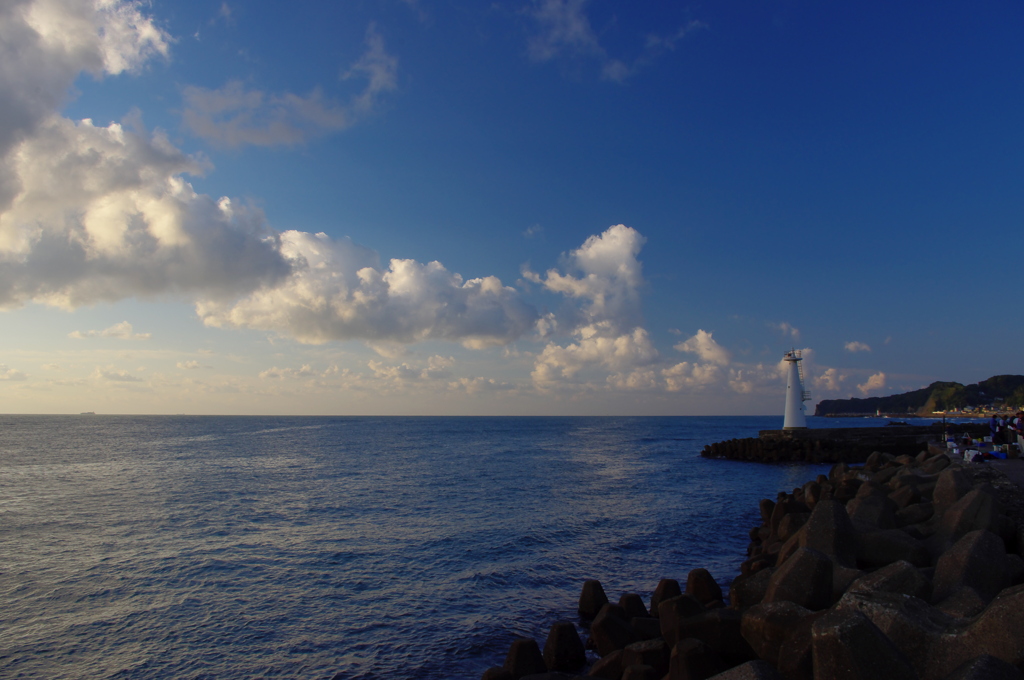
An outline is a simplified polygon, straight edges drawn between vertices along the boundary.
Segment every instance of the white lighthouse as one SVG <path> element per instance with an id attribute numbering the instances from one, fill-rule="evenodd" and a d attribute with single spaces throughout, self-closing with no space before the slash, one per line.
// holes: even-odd
<path id="1" fill-rule="evenodd" d="M 788 375 L 784 424 L 783 430 L 806 429 L 805 407 L 804 402 L 810 399 L 810 393 L 803 388 L 803 377 L 801 352 L 795 349 L 784 354 L 784 361 L 788 363 Z"/>

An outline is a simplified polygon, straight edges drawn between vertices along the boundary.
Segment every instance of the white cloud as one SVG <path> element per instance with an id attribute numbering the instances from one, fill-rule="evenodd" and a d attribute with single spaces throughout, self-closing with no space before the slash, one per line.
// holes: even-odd
<path id="1" fill-rule="evenodd" d="M 621 59 L 610 56 L 602 45 L 587 15 L 586 10 L 589 0 L 534 0 L 529 15 L 535 21 L 537 30 L 528 40 L 528 54 L 533 60 L 543 62 L 558 58 L 594 60 L 598 64 L 603 79 L 621 83 L 642 67 L 652 62 L 659 53 L 674 50 L 678 42 L 694 30 L 707 27 L 700 21 L 691 21 L 668 35 L 651 34 L 647 36 L 642 50 L 639 55 L 628 63 Z"/>
<path id="2" fill-rule="evenodd" d="M 28 376 L 21 371 L 15 369 L 9 368 L 5 364 L 0 364 L 0 381 L 21 381 L 26 380 Z"/>
<path id="3" fill-rule="evenodd" d="M 510 383 L 496 380 L 491 378 L 479 377 L 470 378 L 464 377 L 448 383 L 448 387 L 452 390 L 463 391 L 471 395 L 478 394 L 484 392 L 508 391 L 516 389 L 514 385 Z"/>
<path id="4" fill-rule="evenodd" d="M 697 354 L 704 361 L 723 366 L 728 365 L 731 359 L 730 353 L 718 344 L 712 337 L 712 333 L 699 329 L 696 335 L 683 342 L 674 345 L 675 350 Z"/>
<path id="5" fill-rule="evenodd" d="M 607 321 L 599 324 L 582 328 L 577 333 L 578 341 L 563 347 L 553 343 L 548 344 L 537 357 L 531 374 L 535 385 L 543 389 L 567 380 L 571 381 L 583 370 L 589 367 L 597 367 L 618 372 L 648 366 L 657 360 L 658 352 L 651 342 L 647 331 L 639 326 L 629 333 L 618 335 L 609 333 L 611 326 Z"/>
<path id="6" fill-rule="evenodd" d="M 783 362 L 776 364 L 765 364 L 761 363 L 730 368 L 727 379 L 729 387 L 737 393 L 746 394 L 761 392 L 777 392 L 784 394 L 785 383 L 783 381 L 786 374 L 786 368 Z"/>
<path id="7" fill-rule="evenodd" d="M 583 300 L 582 318 L 571 324 L 574 329 L 601 323 L 610 324 L 614 334 L 623 333 L 637 326 L 640 320 L 640 290 L 644 282 L 638 254 L 646 240 L 638 231 L 620 224 L 608 228 L 602 234 L 590 236 L 581 247 L 570 252 L 566 258 L 567 264 L 571 269 L 577 270 L 583 275 L 562 274 L 556 269 L 548 269 L 545 278 L 525 268 L 523 273 L 525 279 L 542 285 L 548 290 Z"/>
<path id="8" fill-rule="evenodd" d="M 29 137 L 61 106 L 77 76 L 83 71 L 98 76 L 138 70 L 151 56 L 167 54 L 170 38 L 141 12 L 139 3 L 104 0 L 89 2 L 85 0 L 7 0 L 0 4 L 0 122 L 0 211 L 6 210 L 22 186 L 12 163 L 16 147 Z"/>
<path id="9" fill-rule="evenodd" d="M 836 391 L 842 388 L 842 383 L 846 380 L 848 376 L 842 373 L 835 368 L 829 368 L 820 375 L 814 378 L 813 381 L 815 388 L 827 391 Z"/>
<path id="10" fill-rule="evenodd" d="M 94 379 L 102 381 L 118 383 L 139 382 L 143 382 L 143 379 L 132 375 L 127 371 L 123 369 L 117 369 L 112 366 L 102 367 L 97 366 L 91 376 Z"/>
<path id="11" fill-rule="evenodd" d="M 317 135 L 348 128 L 362 115 L 372 112 L 383 93 L 396 89 L 397 59 L 386 52 L 382 38 L 371 24 L 366 35 L 367 49 L 359 60 L 342 75 L 343 79 L 366 78 L 367 86 L 346 105 L 326 99 L 319 87 L 305 96 L 288 93 L 277 95 L 246 87 L 239 81 L 232 81 L 217 90 L 192 86 L 186 87 L 183 92 L 185 103 L 183 122 L 192 133 L 219 147 L 298 145 Z"/>
<path id="12" fill-rule="evenodd" d="M 312 344 L 348 339 L 405 343 L 434 339 L 454 341 L 473 348 L 504 344 L 521 336 L 533 327 L 538 314 L 514 289 L 505 286 L 494 276 L 466 280 L 437 262 L 422 264 L 412 260 L 392 259 L 387 270 L 380 267 L 376 253 L 356 245 L 347 239 L 333 240 L 323 234 L 289 231 L 280 235 L 281 253 L 295 266 L 292 275 L 279 284 L 264 287 L 234 303 L 206 299 L 197 305 L 197 313 L 206 325 L 221 327 L 247 327 L 278 332 Z"/>
<path id="13" fill-rule="evenodd" d="M 871 347 L 864 343 L 857 341 L 851 341 L 846 343 L 845 343 L 844 347 L 846 351 L 853 353 L 860 352 L 871 352 Z"/>
<path id="14" fill-rule="evenodd" d="M 106 337 L 127 340 L 146 340 L 151 339 L 151 333 L 134 333 L 133 326 L 128 321 L 123 321 L 108 328 L 100 331 L 95 330 L 91 330 L 83 332 L 77 330 L 70 333 L 68 337 L 78 339 L 82 339 L 96 337 Z"/>
<path id="15" fill-rule="evenodd" d="M 201 291 L 204 295 L 234 295 L 285 275 L 290 267 L 277 250 L 276 236 L 266 228 L 261 213 L 195 193 L 179 174 L 202 170 L 200 165 L 177 150 L 159 133 L 149 137 L 126 131 L 118 124 L 98 128 L 86 119 L 78 123 L 51 115 L 34 136 L 25 140 L 4 160 L 19 184 L 19 191 L 7 209 L 0 213 L 0 307 L 16 307 L 30 300 L 66 308 L 127 297 Z"/>
<path id="16" fill-rule="evenodd" d="M 780 322 L 778 323 L 769 323 L 769 326 L 777 330 L 785 337 L 789 337 L 795 340 L 799 340 L 801 331 L 787 322 Z"/>
<path id="17" fill-rule="evenodd" d="M 257 376 L 261 379 L 286 379 L 309 378 L 316 375 L 310 364 L 304 364 L 298 369 L 273 367 L 260 372 Z"/>
<path id="18" fill-rule="evenodd" d="M 857 386 L 859 391 L 866 396 L 870 392 L 884 388 L 886 384 L 886 374 L 883 372 L 879 372 L 870 376 L 866 382 Z"/>
<path id="19" fill-rule="evenodd" d="M 186 361 L 179 361 L 176 365 L 178 369 L 185 370 L 196 370 L 204 367 L 196 360 L 188 360 Z"/>
<path id="20" fill-rule="evenodd" d="M 528 46 L 530 56 L 537 61 L 547 61 L 565 52 L 603 57 L 604 53 L 585 13 L 586 0 L 539 0 L 534 3 L 531 15 L 536 21 L 540 30 L 530 40 Z"/>
<path id="21" fill-rule="evenodd" d="M 711 364 L 703 364 L 687 362 L 681 362 L 669 368 L 663 369 L 661 373 L 666 385 L 666 389 L 671 392 L 676 392 L 686 389 L 700 389 L 720 382 L 723 378 L 723 372 L 719 365 Z"/>

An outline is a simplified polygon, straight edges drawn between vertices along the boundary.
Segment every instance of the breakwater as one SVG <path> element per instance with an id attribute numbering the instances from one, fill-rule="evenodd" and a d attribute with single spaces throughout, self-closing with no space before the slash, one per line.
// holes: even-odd
<path id="1" fill-rule="evenodd" d="M 575 622 L 555 622 L 542 649 L 535 640 L 521 639 L 512 644 L 504 665 L 486 670 L 482 680 L 555 679 L 587 676 L 617 680 L 783 678 L 787 680 L 855 680 L 879 678 L 930 680 L 1020 678 L 1024 657 L 1024 518 L 1019 490 L 991 469 L 965 465 L 935 451 L 924 450 L 913 456 L 873 452 L 860 467 L 838 462 L 828 474 L 760 503 L 761 523 L 751 529 L 747 557 L 726 595 L 705 569 L 692 570 L 684 580 L 661 579 L 647 604 L 637 593 L 625 593 L 614 604 L 596 580 L 584 584 L 579 603 L 581 639 Z"/>
<path id="2" fill-rule="evenodd" d="M 863 463 L 875 450 L 892 456 L 914 455 L 927 446 L 928 442 L 939 439 L 943 432 L 943 424 L 938 423 L 928 426 L 891 425 L 883 427 L 788 430 L 761 430 L 758 437 L 733 439 L 710 444 L 704 447 L 701 456 L 710 458 L 772 463 L 805 462 L 810 463 Z M 988 433 L 988 425 L 972 423 L 947 426 L 949 432 L 968 433 L 976 437 Z"/>

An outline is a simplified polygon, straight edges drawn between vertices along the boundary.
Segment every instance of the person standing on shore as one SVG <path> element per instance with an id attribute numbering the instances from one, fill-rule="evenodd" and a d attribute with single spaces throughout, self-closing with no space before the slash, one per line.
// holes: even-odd
<path id="1" fill-rule="evenodd" d="M 1000 419 L 997 414 L 993 413 L 989 424 L 990 428 L 991 437 L 993 445 L 997 446 L 1003 444 L 1003 434 Z"/>

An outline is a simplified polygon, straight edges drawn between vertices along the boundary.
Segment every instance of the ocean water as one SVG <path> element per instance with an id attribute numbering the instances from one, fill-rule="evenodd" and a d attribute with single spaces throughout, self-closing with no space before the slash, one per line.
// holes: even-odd
<path id="1" fill-rule="evenodd" d="M 574 618 L 582 581 L 598 577 L 612 599 L 627 591 L 648 596 L 661 577 L 684 579 L 691 568 L 706 567 L 724 585 L 735 576 L 745 554 L 748 529 L 758 522 L 757 501 L 801 484 L 827 469 L 823 466 L 775 466 L 701 459 L 704 444 L 781 426 L 779 417 L 417 418 L 47 416 L 0 416 L 0 678 L 205 678 L 476 679 L 488 666 L 501 664 L 512 639 L 524 634 L 542 641 L 554 620 Z M 815 426 L 836 424 L 811 418 Z"/>

